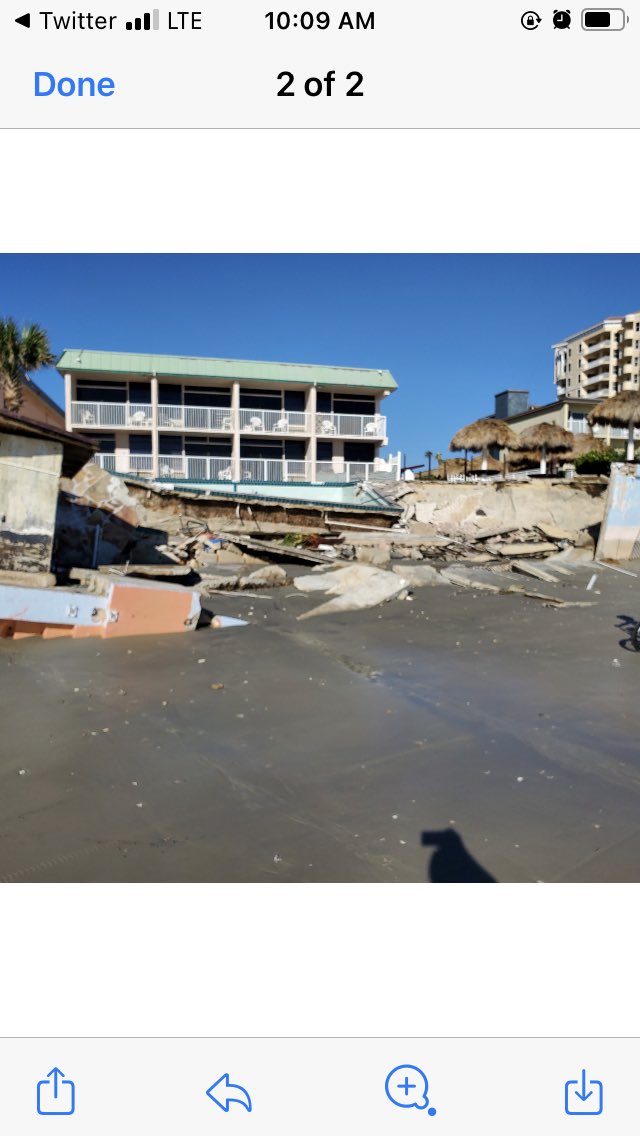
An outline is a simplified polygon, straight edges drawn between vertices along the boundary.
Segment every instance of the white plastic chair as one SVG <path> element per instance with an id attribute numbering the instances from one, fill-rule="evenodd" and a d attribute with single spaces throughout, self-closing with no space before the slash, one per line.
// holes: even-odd
<path id="1" fill-rule="evenodd" d="M 382 418 L 380 415 L 376 415 L 373 421 L 368 423 L 365 427 L 365 434 L 372 435 L 380 435 L 382 423 Z"/>

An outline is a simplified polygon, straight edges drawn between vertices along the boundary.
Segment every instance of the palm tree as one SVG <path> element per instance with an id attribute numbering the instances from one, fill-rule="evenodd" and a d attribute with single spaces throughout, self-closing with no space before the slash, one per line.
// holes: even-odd
<path id="1" fill-rule="evenodd" d="M 18 413 L 23 403 L 23 384 L 24 374 L 53 364 L 55 360 L 46 331 L 37 324 L 25 325 L 21 331 L 13 318 L 0 319 L 0 385 L 5 407 L 9 412 Z"/>

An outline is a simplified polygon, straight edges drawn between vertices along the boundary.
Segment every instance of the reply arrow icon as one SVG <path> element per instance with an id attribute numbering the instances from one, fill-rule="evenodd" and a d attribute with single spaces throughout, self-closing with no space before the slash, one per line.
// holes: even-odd
<path id="1" fill-rule="evenodd" d="M 227 1114 L 231 1104 L 236 1103 L 245 1108 L 248 1112 L 252 1112 L 252 1103 L 248 1092 L 241 1086 L 230 1082 L 229 1074 L 225 1073 L 206 1091 L 206 1095 L 220 1108 Z"/>

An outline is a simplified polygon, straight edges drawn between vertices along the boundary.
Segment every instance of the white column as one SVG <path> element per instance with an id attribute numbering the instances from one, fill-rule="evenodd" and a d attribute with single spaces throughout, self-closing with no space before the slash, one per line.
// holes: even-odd
<path id="1" fill-rule="evenodd" d="M 126 473 L 130 473 L 129 462 L 129 432 L 117 431 L 115 434 L 115 467 L 117 472 Z"/>
<path id="2" fill-rule="evenodd" d="M 71 430 L 71 413 L 72 391 L 72 379 L 71 374 L 65 373 L 64 377 L 65 391 L 65 424 L 67 431 Z"/>
<path id="3" fill-rule="evenodd" d="M 157 376 L 153 375 L 151 379 L 152 431 L 152 474 L 154 478 L 158 476 L 159 470 L 159 446 L 158 423 L 158 381 Z"/>
<path id="4" fill-rule="evenodd" d="M 233 472 L 233 478 L 236 482 L 240 480 L 240 399 L 240 385 L 238 381 L 233 381 L 231 391 L 231 420 L 233 433 L 232 440 L 232 457 L 231 464 Z"/>
<path id="5" fill-rule="evenodd" d="M 307 447 L 307 460 L 309 463 L 309 478 L 312 482 L 317 480 L 317 436 L 316 432 L 317 410 L 317 387 L 314 385 L 308 389 L 306 404 L 306 408 L 308 427 L 310 436 Z"/>

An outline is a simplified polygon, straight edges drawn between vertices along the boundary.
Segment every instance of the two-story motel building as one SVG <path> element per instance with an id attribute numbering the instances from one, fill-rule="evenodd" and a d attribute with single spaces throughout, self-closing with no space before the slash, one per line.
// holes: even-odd
<path id="1" fill-rule="evenodd" d="M 65 381 L 66 429 L 83 432 L 99 444 L 95 459 L 105 470 L 195 481 L 330 481 L 363 480 L 378 473 L 399 476 L 398 458 L 382 459 L 381 448 L 388 446 L 387 423 L 382 401 L 398 386 L 389 371 L 299 364 L 286 364 L 178 356 L 151 355 L 67 349 L 56 364 Z"/>

